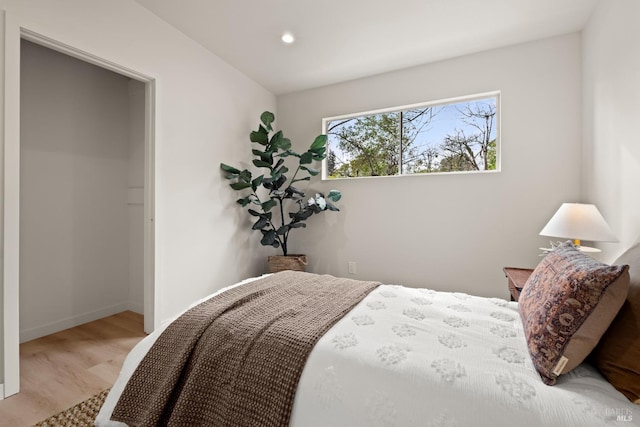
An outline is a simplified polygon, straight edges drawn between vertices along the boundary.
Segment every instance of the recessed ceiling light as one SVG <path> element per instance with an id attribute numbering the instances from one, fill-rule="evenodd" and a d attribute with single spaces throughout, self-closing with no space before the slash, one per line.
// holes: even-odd
<path id="1" fill-rule="evenodd" d="M 288 44 L 292 44 L 295 40 L 295 39 L 292 33 L 288 32 L 286 32 L 282 35 L 281 39 L 283 43 Z"/>

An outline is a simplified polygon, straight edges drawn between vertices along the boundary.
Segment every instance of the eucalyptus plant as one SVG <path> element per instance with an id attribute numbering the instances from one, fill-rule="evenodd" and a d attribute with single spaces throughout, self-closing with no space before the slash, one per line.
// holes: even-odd
<path id="1" fill-rule="evenodd" d="M 310 181 L 311 177 L 319 174 L 319 170 L 312 167 L 313 162 L 325 160 L 327 136 L 322 134 L 318 136 L 304 153 L 293 152 L 291 141 L 283 135 L 282 130 L 274 131 L 272 125 L 276 117 L 273 113 L 266 111 L 260 115 L 261 123 L 256 131 L 250 132 L 250 140 L 252 144 L 253 165 L 264 171 L 255 177 L 250 170 L 238 168 L 221 163 L 220 167 L 226 173 L 225 177 L 231 181 L 230 186 L 235 190 L 247 194 L 236 201 L 239 205 L 248 208 L 248 213 L 256 219 L 251 228 L 262 232 L 261 244 L 281 249 L 284 255 L 288 255 L 288 241 L 290 232 L 294 229 L 307 227 L 305 221 L 314 214 L 326 211 L 340 211 L 333 203 L 341 199 L 341 192 L 332 189 L 326 196 L 319 192 L 313 197 L 305 198 L 305 193 L 293 184 L 305 181 Z M 287 175 L 289 169 L 285 164 L 286 157 L 296 157 L 298 165 L 290 179 Z"/>

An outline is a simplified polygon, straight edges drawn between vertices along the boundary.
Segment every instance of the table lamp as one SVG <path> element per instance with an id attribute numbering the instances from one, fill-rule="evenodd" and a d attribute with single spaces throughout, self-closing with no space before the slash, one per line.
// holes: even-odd
<path id="1" fill-rule="evenodd" d="M 580 241 L 585 240 L 593 242 L 617 242 L 618 240 L 615 236 L 595 205 L 591 204 L 571 203 L 563 203 L 539 234 L 542 236 L 546 236 L 565 239 L 572 239 L 577 248 L 585 252 L 600 252 L 600 249 L 583 246 L 581 246 Z"/>

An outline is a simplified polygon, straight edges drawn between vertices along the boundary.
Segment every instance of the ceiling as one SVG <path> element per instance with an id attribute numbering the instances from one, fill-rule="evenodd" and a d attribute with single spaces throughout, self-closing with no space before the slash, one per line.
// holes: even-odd
<path id="1" fill-rule="evenodd" d="M 140 4 L 277 95 L 363 77 L 480 51 L 578 31 L 582 29 L 599 0 L 314 0 L 135 0 Z M 284 31 L 291 31 L 297 39 L 293 45 L 284 45 L 279 39 Z"/>

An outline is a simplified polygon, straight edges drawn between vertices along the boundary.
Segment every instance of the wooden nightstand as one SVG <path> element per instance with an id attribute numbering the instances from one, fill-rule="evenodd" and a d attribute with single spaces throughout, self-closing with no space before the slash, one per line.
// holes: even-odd
<path id="1" fill-rule="evenodd" d="M 508 279 L 508 285 L 511 296 L 511 301 L 518 301 L 519 296 L 522 289 L 527 280 L 533 271 L 533 269 L 517 268 L 508 267 L 504 267 L 503 270 L 505 274 Z"/>

